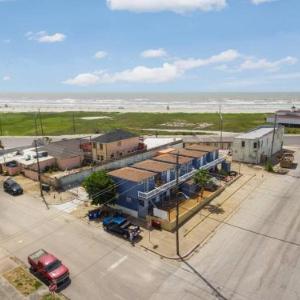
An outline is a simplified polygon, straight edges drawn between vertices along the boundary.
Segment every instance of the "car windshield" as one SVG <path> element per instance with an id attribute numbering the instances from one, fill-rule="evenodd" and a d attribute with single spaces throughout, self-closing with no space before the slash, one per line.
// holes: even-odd
<path id="1" fill-rule="evenodd" d="M 57 260 L 52 263 L 46 266 L 45 269 L 47 272 L 51 272 L 58 268 L 60 265 L 61 267 L 61 261 Z"/>

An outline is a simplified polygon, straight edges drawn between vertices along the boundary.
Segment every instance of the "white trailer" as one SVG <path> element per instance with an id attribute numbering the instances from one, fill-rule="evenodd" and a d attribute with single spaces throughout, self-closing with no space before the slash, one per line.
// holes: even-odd
<path id="1" fill-rule="evenodd" d="M 255 164 L 259 164 L 265 161 L 267 158 L 281 150 L 283 146 L 284 126 L 276 126 L 275 131 L 272 126 L 262 126 L 246 133 L 241 134 L 234 138 L 232 150 L 232 157 L 234 161 Z"/>

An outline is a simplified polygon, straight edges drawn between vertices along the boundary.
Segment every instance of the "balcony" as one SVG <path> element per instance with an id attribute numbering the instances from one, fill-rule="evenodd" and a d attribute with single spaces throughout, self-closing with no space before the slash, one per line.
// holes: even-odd
<path id="1" fill-rule="evenodd" d="M 144 200 L 151 199 L 170 189 L 175 186 L 176 186 L 176 180 L 173 180 L 148 192 L 138 192 L 138 198 Z M 203 169 L 209 169 L 221 163 L 225 160 L 225 157 L 219 157 L 219 158 L 199 168 L 200 170 Z M 192 171 L 183 175 L 179 177 L 179 183 L 185 182 L 186 181 L 190 179 L 198 170 L 199 169 L 193 169 Z"/>

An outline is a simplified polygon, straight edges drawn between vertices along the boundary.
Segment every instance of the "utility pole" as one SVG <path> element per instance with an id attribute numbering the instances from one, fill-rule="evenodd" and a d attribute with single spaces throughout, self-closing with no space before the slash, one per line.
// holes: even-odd
<path id="1" fill-rule="evenodd" d="M 270 156 L 270 160 L 272 160 L 273 151 L 274 143 L 275 135 L 277 120 L 277 115 L 275 112 L 274 118 L 273 131 L 272 140 L 271 149 Z"/>
<path id="2" fill-rule="evenodd" d="M 219 105 L 219 110 L 220 126 L 220 148 L 223 149 L 223 118 L 222 114 L 221 105 Z"/>
<path id="3" fill-rule="evenodd" d="M 0 115 L 0 135 L 3 136 L 3 132 L 2 123 L 2 115 Z"/>
<path id="4" fill-rule="evenodd" d="M 77 133 L 76 132 L 75 121 L 75 114 L 73 111 L 72 116 L 73 130 L 73 134 Z"/>
<path id="5" fill-rule="evenodd" d="M 37 137 L 38 135 L 38 131 L 37 118 L 37 113 L 35 113 L 34 119 L 35 127 L 35 131 Z"/>
<path id="6" fill-rule="evenodd" d="M 178 195 L 179 181 L 179 154 L 177 151 L 176 158 L 176 253 L 179 257 L 180 256 L 179 241 L 179 199 Z"/>
<path id="7" fill-rule="evenodd" d="M 42 186 L 41 177 L 40 165 L 39 160 L 37 144 L 37 143 L 36 139 L 34 142 L 35 146 L 36 157 L 37 161 L 38 173 L 38 178 L 40 190 L 40 194 L 47 208 L 48 210 L 49 208 L 48 203 L 46 201 L 44 197 Z"/>
<path id="8" fill-rule="evenodd" d="M 42 120 L 40 109 L 39 110 L 39 118 L 41 130 L 42 136 L 44 136 L 44 132 Z"/>

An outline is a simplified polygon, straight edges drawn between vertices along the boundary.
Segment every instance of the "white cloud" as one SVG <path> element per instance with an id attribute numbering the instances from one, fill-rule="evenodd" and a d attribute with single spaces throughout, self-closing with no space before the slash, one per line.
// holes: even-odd
<path id="1" fill-rule="evenodd" d="M 5 39 L 4 38 L 3 43 L 7 44 L 11 43 L 11 40 L 9 39 Z"/>
<path id="2" fill-rule="evenodd" d="M 141 56 L 145 58 L 156 58 L 163 57 L 167 56 L 167 52 L 162 48 L 158 48 L 160 49 L 150 49 L 146 50 L 141 53 Z"/>
<path id="3" fill-rule="evenodd" d="M 40 43 L 51 43 L 62 42 L 66 39 L 66 35 L 65 35 L 61 33 L 55 33 L 51 35 L 50 35 L 45 31 L 41 31 L 36 33 L 31 32 L 27 32 L 25 36 L 26 36 L 28 40 L 32 40 L 37 41 Z"/>
<path id="4" fill-rule="evenodd" d="M 165 63 L 159 67 L 153 67 L 139 66 L 112 74 L 104 71 L 80 74 L 68 80 L 64 81 L 65 84 L 83 86 L 93 85 L 107 83 L 125 82 L 128 83 L 161 83 L 171 81 L 183 75 L 189 70 L 206 66 L 218 63 L 223 63 L 232 61 L 238 58 L 241 55 L 235 50 L 231 49 L 205 59 L 194 59 L 178 60 L 173 63 Z"/>
<path id="5" fill-rule="evenodd" d="M 274 0 L 251 0 L 252 3 L 256 5 L 257 5 L 261 4 L 276 1 Z"/>
<path id="6" fill-rule="evenodd" d="M 94 58 L 98 59 L 102 59 L 106 57 L 107 57 L 108 53 L 104 51 L 99 51 L 95 53 Z"/>
<path id="7" fill-rule="evenodd" d="M 108 5 L 110 9 L 115 10 L 125 10 L 137 12 L 151 12 L 168 11 L 172 11 L 177 13 L 181 13 L 198 10 L 204 11 L 219 10 L 224 8 L 227 4 L 227 0 L 106 0 Z"/>
<path id="8" fill-rule="evenodd" d="M 230 62 L 231 61 L 235 60 L 240 57 L 240 55 L 237 50 L 230 49 L 210 57 L 206 59 L 196 59 L 192 58 L 183 60 L 179 60 L 175 61 L 175 63 L 180 69 L 187 70 L 201 67 L 213 64 Z"/>
<path id="9" fill-rule="evenodd" d="M 266 59 L 256 59 L 250 58 L 245 60 L 240 66 L 240 70 L 258 70 L 275 71 L 279 69 L 283 66 L 286 65 L 292 65 L 297 63 L 298 59 L 293 57 L 287 56 L 287 57 L 274 61 L 269 61 Z"/>
<path id="10" fill-rule="evenodd" d="M 10 81 L 11 80 L 11 76 L 7 75 L 3 76 L 2 80 L 3 78 L 3 81 Z"/>
<path id="11" fill-rule="evenodd" d="M 84 74 L 80 74 L 73 78 L 68 80 L 64 81 L 65 84 L 82 86 L 86 86 L 93 85 L 98 83 L 99 79 L 98 75 L 90 73 L 82 73 Z"/>

